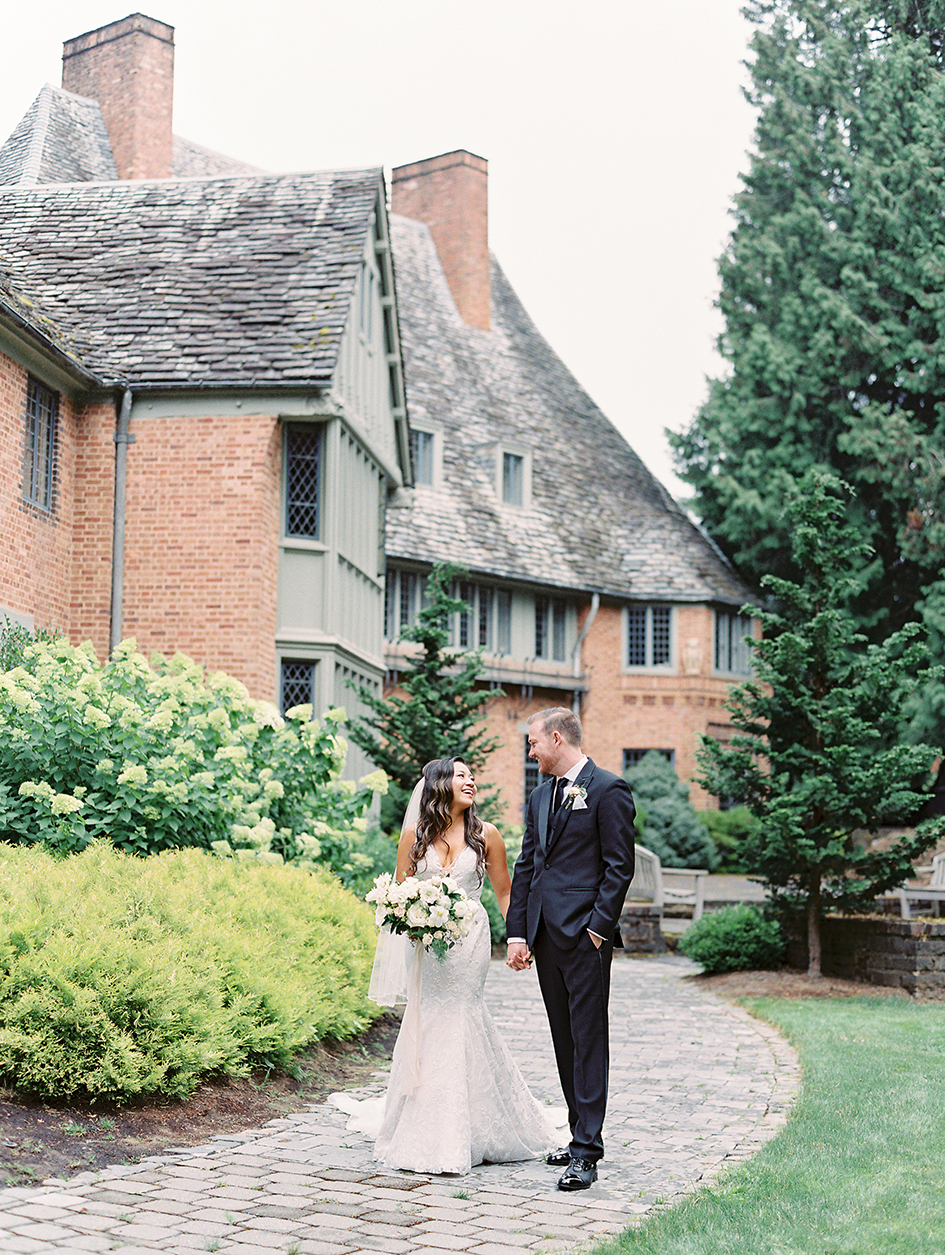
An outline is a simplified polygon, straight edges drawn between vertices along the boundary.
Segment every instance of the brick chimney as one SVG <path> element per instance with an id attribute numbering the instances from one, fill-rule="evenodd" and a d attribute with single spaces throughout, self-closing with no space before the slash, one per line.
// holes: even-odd
<path id="1" fill-rule="evenodd" d="M 486 331 L 490 326 L 491 293 L 488 242 L 488 161 L 465 151 L 459 150 L 394 169 L 392 173 L 391 208 L 394 213 L 426 223 L 430 230 L 453 297 L 463 322 Z"/>
<path id="2" fill-rule="evenodd" d="M 99 102 L 120 179 L 166 178 L 172 176 L 172 120 L 174 28 L 138 13 L 63 43 L 62 89 Z"/>

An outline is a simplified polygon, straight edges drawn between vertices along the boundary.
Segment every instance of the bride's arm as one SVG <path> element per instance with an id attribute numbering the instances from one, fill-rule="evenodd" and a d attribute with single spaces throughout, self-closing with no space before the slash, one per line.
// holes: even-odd
<path id="1" fill-rule="evenodd" d="M 489 823 L 484 823 L 483 834 L 486 845 L 486 869 L 500 909 L 504 920 L 508 910 L 511 886 L 506 850 L 503 839 L 497 829 Z"/>
<path id="2" fill-rule="evenodd" d="M 398 847 L 395 876 L 396 881 L 401 882 L 407 877 L 411 860 L 410 853 L 416 840 L 416 829 L 412 827 L 405 827 L 402 832 Z"/>

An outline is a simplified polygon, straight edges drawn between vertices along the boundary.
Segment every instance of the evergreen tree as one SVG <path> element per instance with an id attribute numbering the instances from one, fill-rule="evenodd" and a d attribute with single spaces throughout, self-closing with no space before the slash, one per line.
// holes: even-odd
<path id="1" fill-rule="evenodd" d="M 746 871 L 764 880 L 777 897 L 805 904 L 811 975 L 820 975 L 820 921 L 825 906 L 856 907 L 909 878 L 914 860 L 945 831 L 945 819 L 928 822 L 877 849 L 864 840 L 882 827 L 910 825 L 928 796 L 929 773 L 937 751 L 927 745 L 905 745 L 898 736 L 903 702 L 932 671 L 916 625 L 908 625 L 879 644 L 869 645 L 848 611 L 849 599 L 862 584 L 861 568 L 871 555 L 844 516 L 850 491 L 825 473 L 810 471 L 792 495 L 783 524 L 792 538 L 792 561 L 804 574 L 799 582 L 768 576 L 762 582 L 773 593 L 779 609 L 761 612 L 763 638 L 754 644 L 755 679 L 733 689 L 728 704 L 736 734 L 726 746 L 705 736 L 699 755 L 703 783 L 708 790 L 746 804 L 760 822 L 739 851 Z"/>
<path id="2" fill-rule="evenodd" d="M 720 264 L 720 305 L 725 325 L 718 346 L 732 368 L 726 377 L 711 382 L 708 399 L 686 433 L 673 438 L 680 472 L 695 488 L 694 508 L 717 543 L 752 583 L 768 572 L 793 580 L 800 576 L 780 509 L 788 493 L 810 466 L 831 469 L 855 489 L 847 515 L 870 552 L 851 606 L 872 641 L 920 617 L 945 558 L 945 202 L 945 0 L 751 0 L 744 12 L 755 25 L 749 98 L 759 111 L 754 151 L 734 208 L 735 228 Z"/>
<path id="3" fill-rule="evenodd" d="M 640 843 L 657 855 L 664 866 L 682 868 L 702 867 L 712 871 L 718 862 L 718 857 L 707 827 L 699 818 L 689 799 L 689 787 L 678 778 L 674 766 L 660 753 L 654 750 L 648 752 L 639 762 L 624 772 L 624 778 L 630 786 L 637 809 L 635 825 L 640 836 Z"/>
<path id="4" fill-rule="evenodd" d="M 427 761 L 450 756 L 462 756 L 477 775 L 499 743 L 499 738 L 489 734 L 482 721 L 482 711 L 488 700 L 499 693 L 482 688 L 483 663 L 480 652 L 449 649 L 451 615 L 468 607 L 465 602 L 450 595 L 449 588 L 461 571 L 454 566 L 440 564 L 431 572 L 416 623 L 403 629 L 399 639 L 421 646 L 411 654 L 397 681 L 405 696 L 378 697 L 362 686 L 357 692 L 372 715 L 349 721 L 348 735 L 391 779 L 388 795 L 382 799 L 382 823 L 387 831 L 399 830 L 411 793 Z M 476 803 L 480 812 L 497 807 L 498 792 L 481 787 Z"/>

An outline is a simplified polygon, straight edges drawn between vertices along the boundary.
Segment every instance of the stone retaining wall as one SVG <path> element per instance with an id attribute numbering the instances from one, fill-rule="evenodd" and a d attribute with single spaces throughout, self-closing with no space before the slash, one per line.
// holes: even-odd
<path id="1" fill-rule="evenodd" d="M 826 917 L 822 925 L 822 971 L 824 975 L 885 986 L 900 987 L 921 1000 L 945 1000 L 945 920 L 906 920 L 872 916 L 844 917 Z M 788 943 L 788 961 L 792 966 L 807 968 L 807 941 L 798 933 Z"/>
<path id="2" fill-rule="evenodd" d="M 630 954 L 650 954 L 663 953 L 668 949 L 661 932 L 661 911 L 654 906 L 636 902 L 626 904 L 618 921 L 625 953 Z"/>

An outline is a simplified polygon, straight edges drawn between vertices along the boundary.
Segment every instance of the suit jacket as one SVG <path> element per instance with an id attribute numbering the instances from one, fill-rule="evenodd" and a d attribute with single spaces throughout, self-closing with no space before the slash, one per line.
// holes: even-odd
<path id="1" fill-rule="evenodd" d="M 536 788 L 530 796 L 522 851 L 515 864 L 507 924 L 507 935 L 525 937 L 532 948 L 540 921 L 544 922 L 551 939 L 561 948 L 573 948 L 586 928 L 606 939 L 613 937 L 634 869 L 634 804 L 628 784 L 620 777 L 586 761 L 575 783 L 586 788 L 585 806 L 577 810 L 567 798 L 558 810 L 551 833 L 546 832 L 554 779 Z"/>

